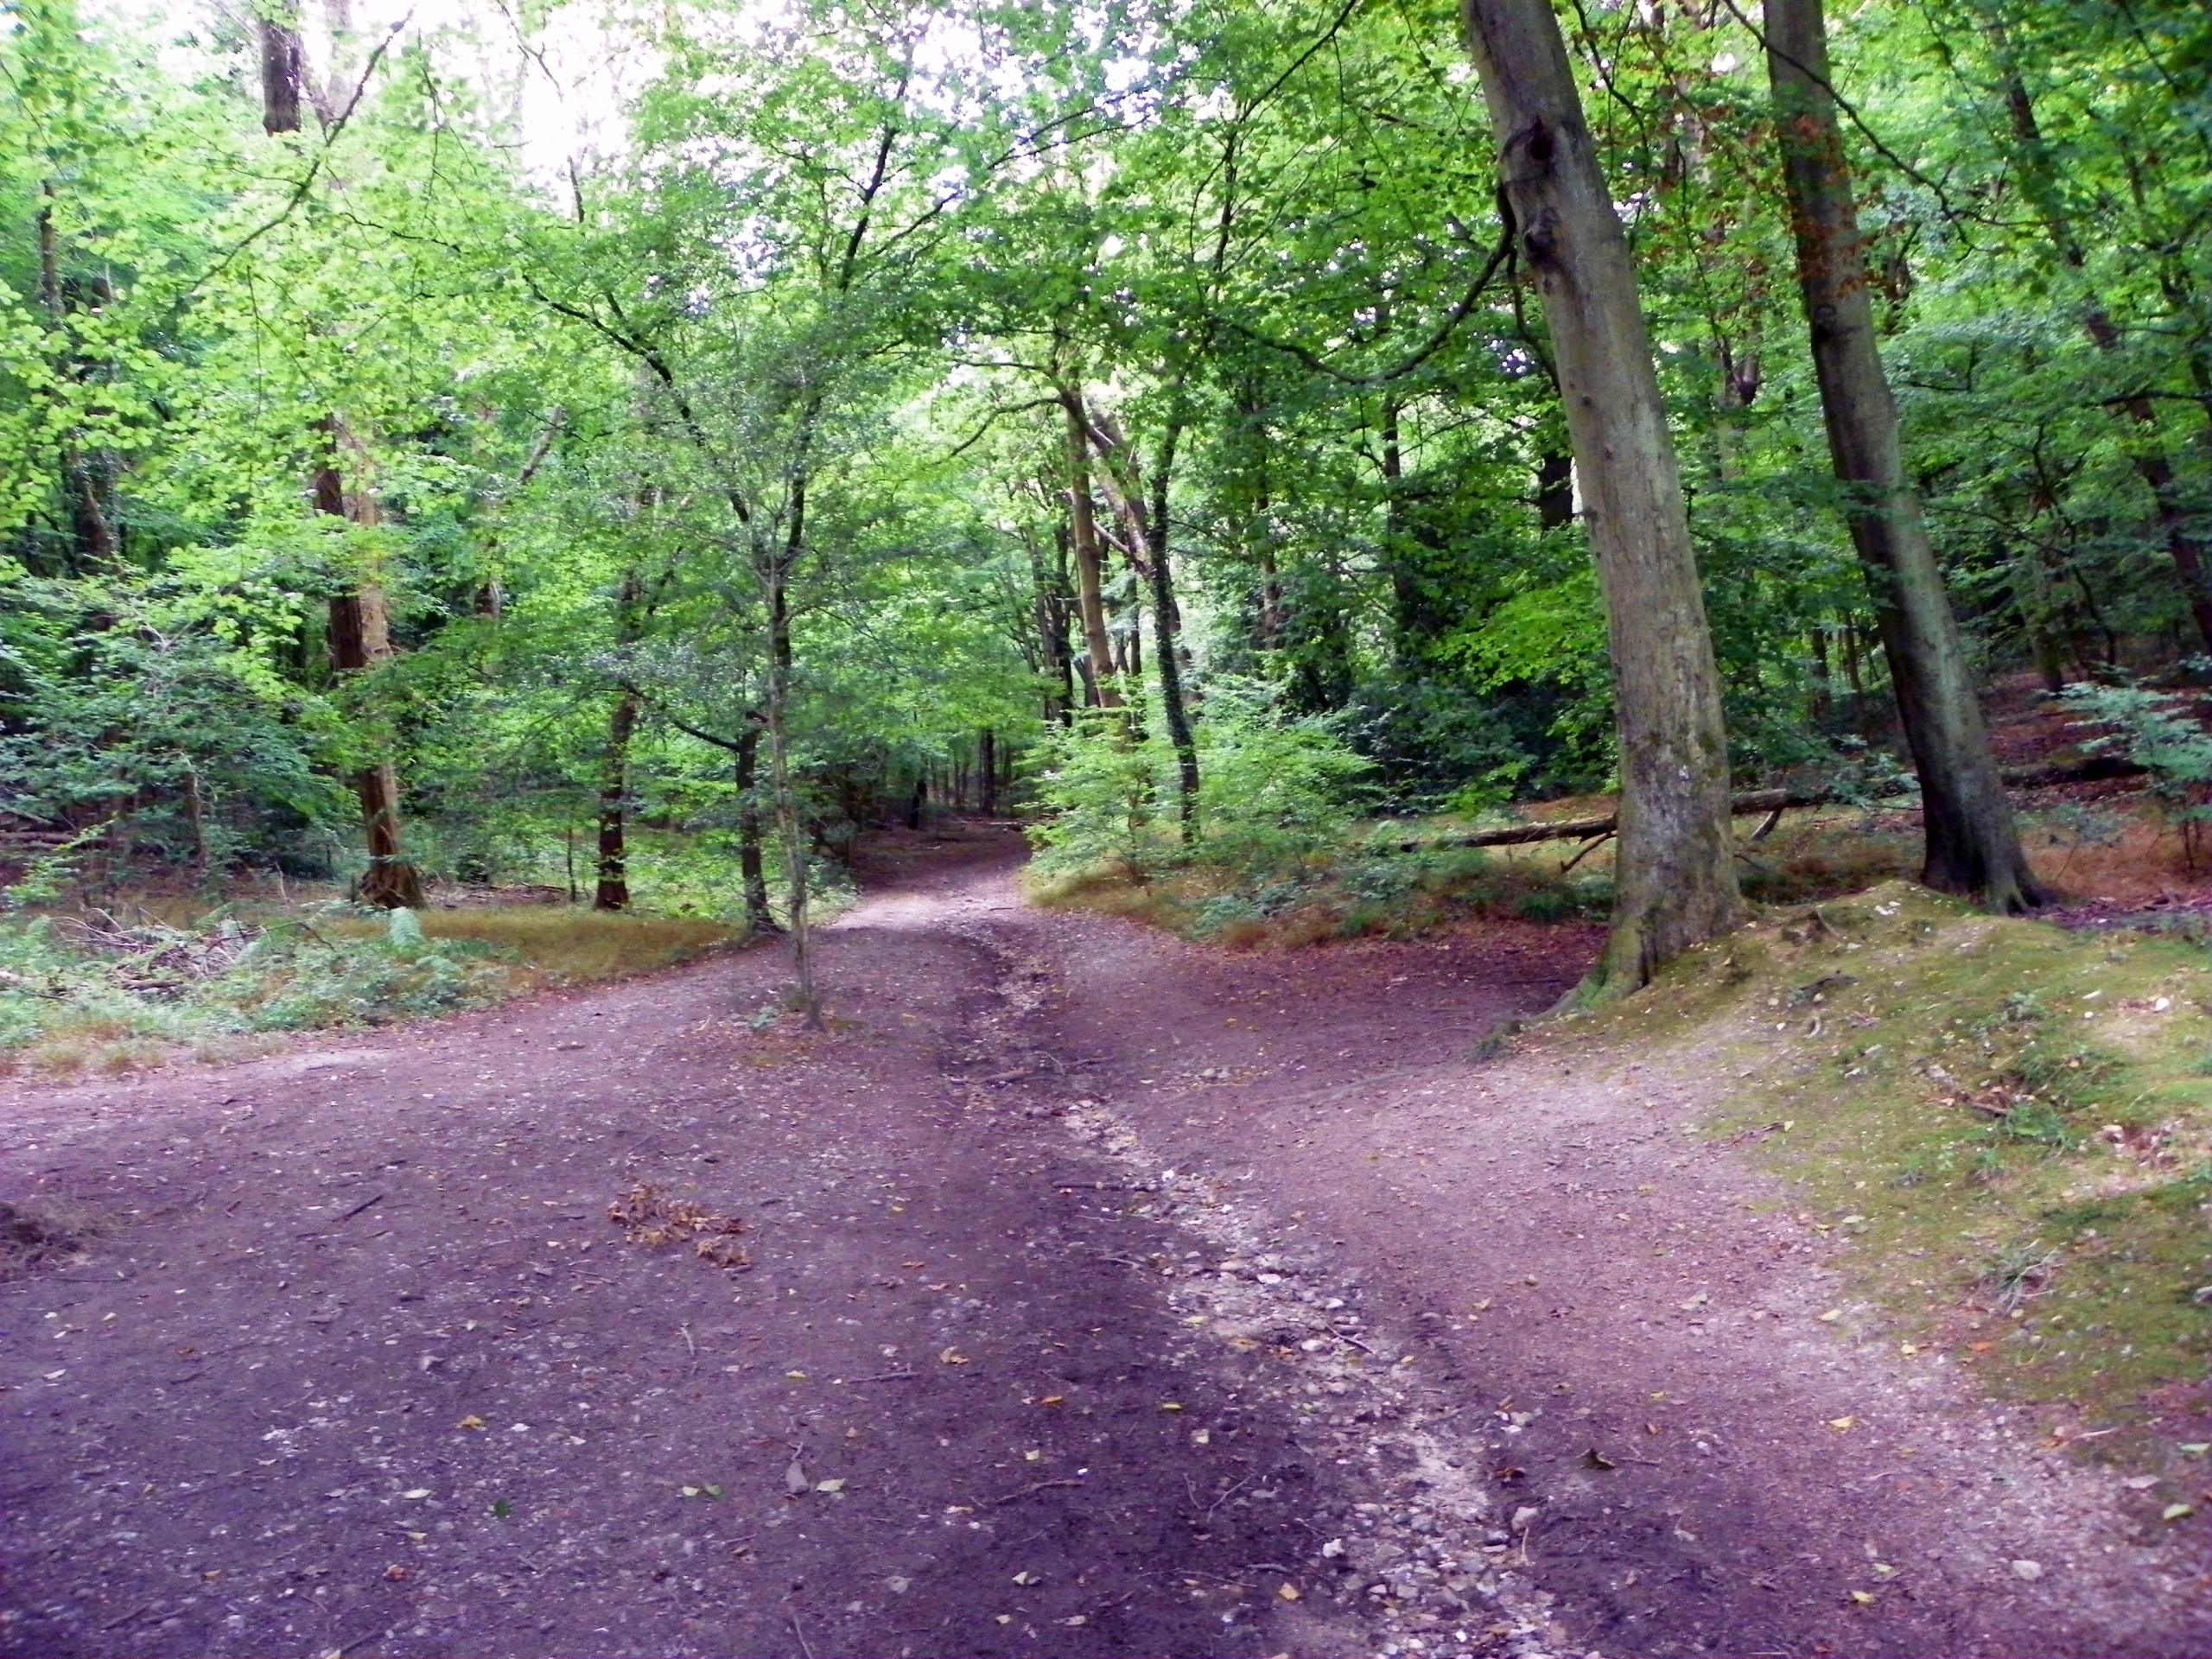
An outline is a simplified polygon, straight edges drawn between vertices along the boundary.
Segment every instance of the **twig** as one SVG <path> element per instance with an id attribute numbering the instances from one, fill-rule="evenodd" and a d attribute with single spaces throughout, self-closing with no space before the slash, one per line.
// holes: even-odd
<path id="1" fill-rule="evenodd" d="M 133 1621 L 151 1609 L 156 1604 L 152 1599 L 139 1605 L 125 1613 L 99 1626 L 103 1631 L 112 1630 Z"/>
<path id="2" fill-rule="evenodd" d="M 1245 1475 L 1220 1494 L 1205 1510 L 1205 1516 L 1210 1517 L 1220 1505 L 1252 1480 L 1256 1471 L 1248 1471 Z"/>
<path id="3" fill-rule="evenodd" d="M 1000 1506 L 1014 1502 L 1041 1491 L 1056 1488 L 1073 1488 L 1084 1486 L 1086 1483 L 1077 1478 L 1060 1478 L 1034 1483 L 1018 1491 L 1001 1497 L 982 1500 L 985 1507 Z"/>
<path id="4" fill-rule="evenodd" d="M 857 1384 L 902 1380 L 914 1380 L 918 1374 L 912 1369 L 907 1369 L 850 1379 L 851 1382 Z"/>
<path id="5" fill-rule="evenodd" d="M 333 1225 L 342 1224 L 362 1213 L 383 1200 L 387 1194 L 380 1191 L 351 1209 L 340 1217 Z"/>
<path id="6" fill-rule="evenodd" d="M 382 1633 L 378 1630 L 371 1630 L 336 1647 L 325 1650 L 320 1659 L 343 1659 L 343 1656 Z"/>
<path id="7" fill-rule="evenodd" d="M 798 1643 L 804 1659 L 814 1659 L 813 1652 L 804 1635 L 795 1609 L 789 1616 L 789 1620 L 795 1637 Z"/>

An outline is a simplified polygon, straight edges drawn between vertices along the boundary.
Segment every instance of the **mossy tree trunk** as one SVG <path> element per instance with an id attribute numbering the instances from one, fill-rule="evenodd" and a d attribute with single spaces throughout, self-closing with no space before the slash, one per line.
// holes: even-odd
<path id="1" fill-rule="evenodd" d="M 1898 417 L 1877 346 L 1858 211 L 1830 80 L 1822 0 L 1766 0 L 1765 37 L 1777 134 L 1796 245 L 1798 279 L 1834 473 L 1849 493 L 1846 509 L 1852 538 L 1867 582 L 1903 729 L 1921 783 L 1924 829 L 1923 881 L 2002 912 L 2020 911 L 2043 897 L 2023 851 L 1990 747 L 1961 639 L 1927 531 L 1919 497 L 1905 474 Z"/>
<path id="2" fill-rule="evenodd" d="M 1608 944 L 1585 995 L 1613 995 L 1638 988 L 1668 960 L 1734 926 L 1741 916 L 1729 816 L 1729 776 L 1718 675 L 1688 532 L 1687 512 L 1626 239 L 1605 183 L 1550 0 L 1465 0 L 1463 16 L 1492 119 L 1507 200 L 1522 252 L 1535 274 L 1554 346 L 1560 390 L 1607 620 L 1615 683 L 1621 779 L 1616 903 Z"/>

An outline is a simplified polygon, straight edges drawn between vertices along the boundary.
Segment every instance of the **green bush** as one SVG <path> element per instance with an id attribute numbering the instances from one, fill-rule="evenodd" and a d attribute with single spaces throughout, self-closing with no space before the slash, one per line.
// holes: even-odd
<path id="1" fill-rule="evenodd" d="M 1177 772 L 1173 750 L 1141 704 L 1122 713 L 1089 709 L 1073 727 L 1048 736 L 1036 793 L 1044 815 L 1031 830 L 1039 872 L 1051 876 L 1104 867 L 1141 877 L 1179 864 L 1230 872 L 1241 880 L 1267 880 L 1337 851 L 1346 839 L 1370 763 L 1356 754 L 1327 719 L 1283 715 L 1268 689 L 1254 682 L 1219 681 L 1211 685 L 1197 728 L 1200 778 L 1197 836 L 1186 845 L 1180 837 Z"/>

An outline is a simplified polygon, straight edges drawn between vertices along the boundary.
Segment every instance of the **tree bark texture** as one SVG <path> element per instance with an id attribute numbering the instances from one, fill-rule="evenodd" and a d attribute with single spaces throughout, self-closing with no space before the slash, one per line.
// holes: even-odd
<path id="1" fill-rule="evenodd" d="M 749 717 L 736 744 L 734 779 L 737 794 L 737 817 L 740 869 L 748 931 L 759 936 L 772 935 L 781 931 L 772 914 L 766 877 L 762 836 L 762 820 L 758 795 L 758 761 L 760 734 L 758 723 Z"/>
<path id="2" fill-rule="evenodd" d="M 1608 944 L 1586 989 L 1592 995 L 1634 991 L 1670 959 L 1735 925 L 1741 916 L 1729 823 L 1729 775 L 1719 682 L 1688 530 L 1687 512 L 1626 240 L 1602 175 L 1550 0 L 1464 0 L 1463 15 L 1497 136 L 1503 186 L 1522 252 L 1535 275 L 1550 332 L 1608 626 L 1614 675 L 1622 786 L 1616 904 Z"/>
<path id="3" fill-rule="evenodd" d="M 384 753 L 355 772 L 352 780 L 362 814 L 368 861 L 356 892 L 360 902 L 388 908 L 418 908 L 424 898 L 421 875 L 405 856 L 400 808 L 400 787 L 385 733 L 374 739 Z M 378 583 L 364 581 L 327 601 L 332 667 L 341 678 L 372 673 L 393 657 L 385 596 Z M 345 436 L 341 422 L 327 417 L 317 424 L 329 447 L 314 477 L 314 496 L 318 511 L 361 527 L 373 527 L 379 520 L 374 495 L 365 489 L 346 490 L 338 468 L 336 451 Z"/>
<path id="4" fill-rule="evenodd" d="M 1849 530 L 1868 585 L 1903 729 L 1922 787 L 1924 832 L 1923 882 L 2006 912 L 2026 909 L 2042 898 L 2024 853 L 1992 753 L 1958 627 L 1927 531 L 1918 493 L 1906 477 L 1898 417 L 1877 346 L 1863 242 L 1830 79 L 1822 0 L 1768 0 L 1764 12 L 1776 128 L 1796 246 L 1799 283 L 1834 473 L 1847 490 Z"/>
<path id="5" fill-rule="evenodd" d="M 617 694 L 609 721 L 608 742 L 599 800 L 594 909 L 613 912 L 628 909 L 631 898 L 626 880 L 626 818 L 629 749 L 640 711 L 638 696 L 626 688 Z"/>
<path id="6" fill-rule="evenodd" d="M 1066 425 L 1069 518 L 1077 578 L 1078 611 L 1090 671 L 1085 677 L 1098 707 L 1118 709 L 1123 702 L 1114 680 L 1114 658 L 1106 623 L 1103 594 L 1103 561 L 1091 492 L 1088 422 L 1080 391 L 1064 387 L 1060 394 Z"/>

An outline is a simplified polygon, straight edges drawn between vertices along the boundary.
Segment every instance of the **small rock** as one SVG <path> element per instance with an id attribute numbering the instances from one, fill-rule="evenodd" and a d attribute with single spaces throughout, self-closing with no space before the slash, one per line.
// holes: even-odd
<path id="1" fill-rule="evenodd" d="M 2044 1569 L 2040 1563 L 2031 1560 L 2017 1559 L 2009 1563 L 2013 1575 L 2023 1580 L 2033 1582 L 2044 1577 Z"/>

